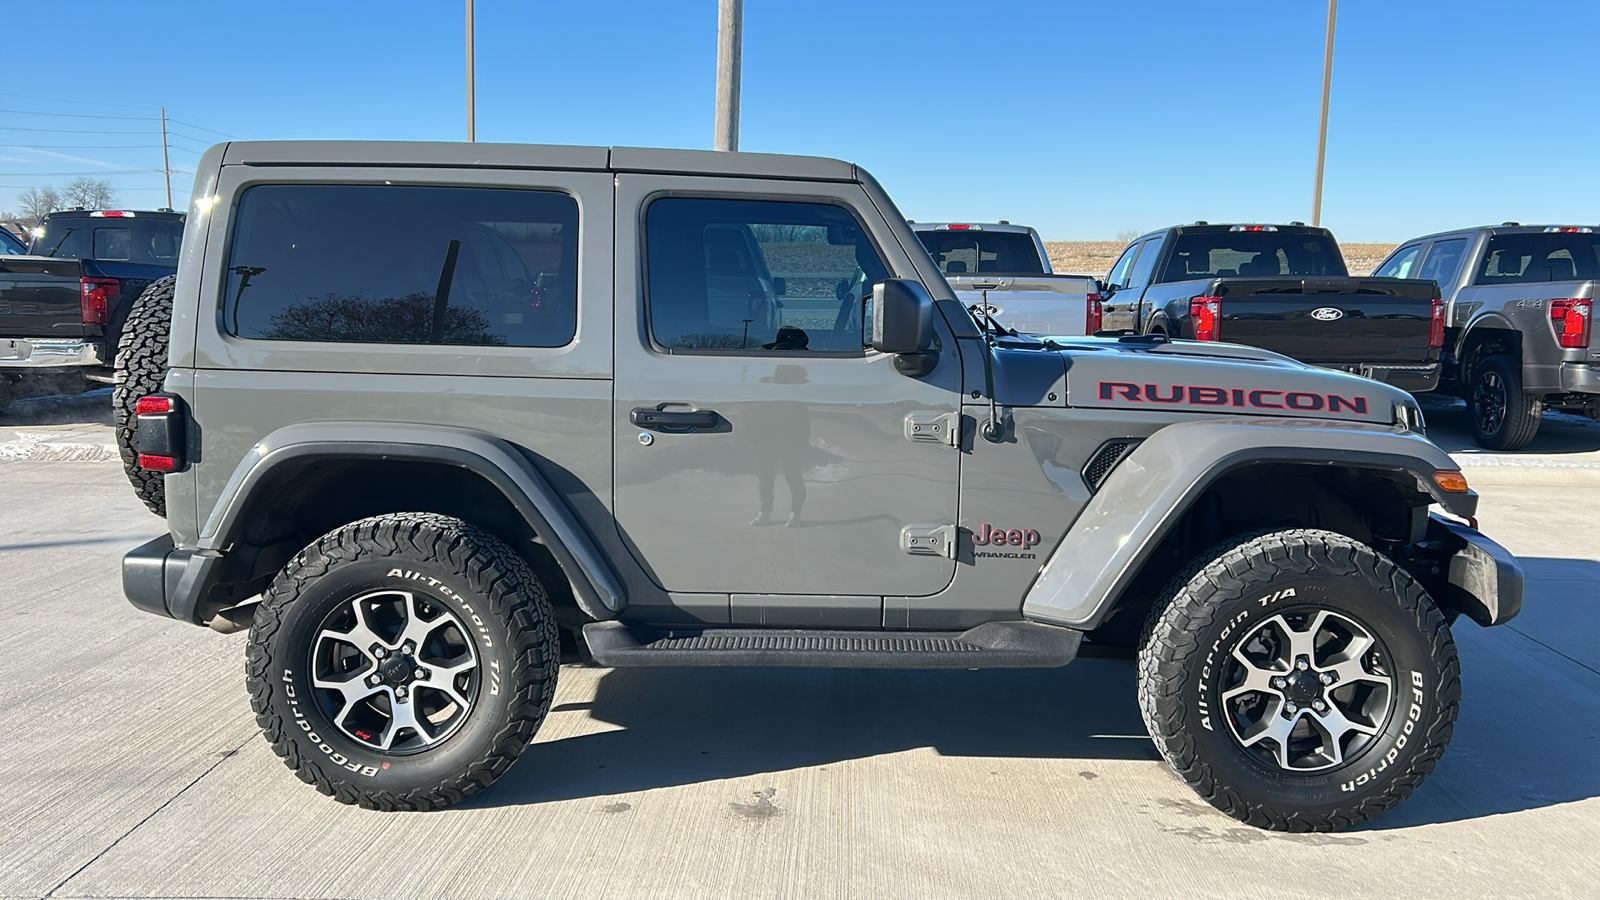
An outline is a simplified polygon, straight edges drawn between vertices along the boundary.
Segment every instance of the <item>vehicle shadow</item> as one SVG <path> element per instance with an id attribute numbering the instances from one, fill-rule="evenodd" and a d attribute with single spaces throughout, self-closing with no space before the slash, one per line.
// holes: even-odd
<path id="1" fill-rule="evenodd" d="M 921 671 L 744 668 L 616 669 L 602 673 L 593 703 L 556 705 L 555 713 L 586 708 L 593 717 L 622 729 L 534 743 L 507 775 L 469 803 L 485 806 L 515 805 L 631 792 L 831 763 L 926 747 L 948 756 L 1158 760 L 1136 705 L 1133 663 L 1123 660 L 1087 659 L 1060 670 Z"/>
<path id="2" fill-rule="evenodd" d="M 1589 453 L 1600 451 L 1600 422 L 1573 414 L 1548 412 L 1543 415 L 1539 430 L 1532 442 L 1522 450 L 1511 452 L 1520 456 L 1535 456 Z M 1450 398 L 1434 397 L 1418 395 L 1427 420 L 1429 438 L 1450 454 L 1501 454 L 1507 452 L 1490 450 L 1480 447 L 1473 438 L 1465 402 Z"/>
<path id="3" fill-rule="evenodd" d="M 111 426 L 114 422 L 111 404 L 112 387 L 95 385 L 94 389 L 79 393 L 59 393 L 20 397 L 0 414 L 0 426 L 23 426 L 87 424 Z"/>
<path id="4" fill-rule="evenodd" d="M 919 671 L 796 669 L 617 669 L 601 672 L 593 702 L 557 704 L 555 714 L 582 710 L 615 729 L 534 743 L 508 775 L 468 804 L 489 807 L 604 796 L 820 765 L 926 747 L 946 756 L 1158 760 L 1136 707 L 1134 665 L 1128 660 L 1082 659 L 1067 668 L 1047 670 Z M 1463 620 L 1454 629 L 1462 659 L 1465 696 L 1453 740 L 1437 769 L 1417 794 L 1366 828 L 1382 830 L 1472 819 L 1564 804 L 1600 796 L 1600 773 L 1591 758 L 1600 736 L 1600 674 L 1592 648 L 1600 636 L 1600 613 L 1591 586 L 1600 582 L 1600 561 L 1534 558 L 1522 560 L 1528 577 L 1527 613 L 1510 625 L 1486 630 Z M 1565 705 L 1569 715 L 1542 717 L 1536 738 L 1524 727 L 1530 711 Z"/>

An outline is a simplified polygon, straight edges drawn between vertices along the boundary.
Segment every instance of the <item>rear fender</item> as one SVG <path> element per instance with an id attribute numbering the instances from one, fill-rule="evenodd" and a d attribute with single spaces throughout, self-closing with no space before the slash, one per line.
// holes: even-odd
<path id="1" fill-rule="evenodd" d="M 1454 515 L 1471 516 L 1476 510 L 1476 493 L 1445 493 L 1431 480 L 1434 470 L 1459 468 L 1444 451 L 1420 435 L 1375 425 L 1318 420 L 1272 419 L 1232 419 L 1181 423 L 1164 428 L 1143 442 L 1109 475 L 1058 546 L 1025 597 L 1022 612 L 1029 619 L 1088 630 L 1098 626 L 1166 534 L 1208 487 L 1230 471 L 1262 463 L 1295 463 L 1310 466 L 1351 466 L 1404 472 L 1415 479 L 1419 490 L 1427 493 Z"/>

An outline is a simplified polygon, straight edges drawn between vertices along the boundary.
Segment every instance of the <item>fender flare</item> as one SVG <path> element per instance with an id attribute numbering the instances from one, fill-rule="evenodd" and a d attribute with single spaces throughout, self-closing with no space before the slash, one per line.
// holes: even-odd
<path id="1" fill-rule="evenodd" d="M 626 607 L 626 595 L 620 579 L 569 506 L 538 470 L 530 453 L 503 440 L 464 429 L 426 425 L 343 422 L 318 422 L 292 425 L 276 430 L 260 440 L 236 467 L 201 532 L 196 555 L 217 557 L 227 550 L 251 495 L 273 471 L 285 464 L 309 459 L 366 458 L 428 462 L 464 468 L 480 476 L 500 491 L 540 537 L 572 585 L 576 601 L 584 613 L 598 620 L 613 619 Z"/>
<path id="2" fill-rule="evenodd" d="M 1101 622 L 1164 537 L 1196 500 L 1218 479 L 1241 468 L 1262 463 L 1297 463 L 1313 466 L 1349 466 L 1403 472 L 1415 478 L 1418 486 L 1453 515 L 1470 516 L 1476 511 L 1476 492 L 1446 493 L 1432 482 L 1433 471 L 1459 468 L 1444 451 L 1420 435 L 1381 426 L 1338 421 L 1261 418 L 1186 422 L 1166 427 L 1144 441 L 1110 473 L 1057 546 L 1023 599 L 1022 612 L 1026 618 L 1088 631 Z"/>
<path id="3" fill-rule="evenodd" d="M 1499 311 L 1481 311 L 1478 315 L 1472 319 L 1462 328 L 1460 336 L 1456 343 L 1454 354 L 1458 365 L 1465 366 L 1466 361 L 1463 356 L 1464 351 L 1475 336 L 1485 331 L 1507 332 L 1514 336 L 1513 340 L 1520 350 L 1527 336 Z M 1470 373 L 1463 373 L 1464 378 Z"/>

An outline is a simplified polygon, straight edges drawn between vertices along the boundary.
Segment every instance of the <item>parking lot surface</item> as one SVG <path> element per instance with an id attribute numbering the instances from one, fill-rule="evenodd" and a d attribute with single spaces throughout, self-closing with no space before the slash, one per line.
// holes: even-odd
<path id="1" fill-rule="evenodd" d="M 165 527 L 130 492 L 112 452 L 24 450 L 28 446 L 110 444 L 109 421 L 89 399 L 50 414 L 26 400 L 0 421 L 0 776 L 0 896 L 304 898 L 543 897 L 1096 897 L 1593 896 L 1600 872 L 1600 606 L 1600 425 L 1553 416 L 1527 453 L 1480 454 L 1459 436 L 1459 407 L 1428 408 L 1433 436 L 1459 459 L 1482 494 L 1481 526 L 1521 558 L 1530 581 L 1523 615 L 1503 628 L 1458 627 L 1465 696 L 1454 741 L 1438 769 L 1412 798 L 1368 827 L 1340 835 L 1279 835 L 1248 828 L 1206 807 L 1157 759 L 1137 714 L 1131 662 L 1087 659 L 1061 670 L 958 672 L 562 668 L 555 707 L 535 743 L 503 780 L 465 805 L 434 813 L 381 814 L 340 805 L 295 780 L 258 735 L 243 689 L 243 640 L 139 613 L 121 598 L 120 555 Z"/>

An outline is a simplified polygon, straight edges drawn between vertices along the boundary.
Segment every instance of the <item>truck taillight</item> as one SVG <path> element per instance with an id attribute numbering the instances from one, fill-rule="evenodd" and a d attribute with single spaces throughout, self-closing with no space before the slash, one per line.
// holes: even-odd
<path id="1" fill-rule="evenodd" d="M 1103 297 L 1097 293 L 1091 293 L 1087 295 L 1085 328 L 1085 334 L 1091 336 L 1102 330 L 1103 318 Z"/>
<path id="2" fill-rule="evenodd" d="M 1592 315 L 1592 299 L 1551 299 L 1549 307 L 1550 319 L 1559 345 L 1564 348 L 1588 348 Z"/>
<path id="3" fill-rule="evenodd" d="M 1221 298 L 1213 296 L 1200 296 L 1190 299 L 1190 313 L 1194 339 L 1201 341 L 1216 341 L 1220 339 L 1219 335 Z"/>
<path id="4" fill-rule="evenodd" d="M 119 295 L 120 286 L 116 279 L 83 277 L 80 279 L 81 301 L 81 321 L 86 324 L 105 324 L 108 320 L 108 309 L 116 300 Z"/>
<path id="5" fill-rule="evenodd" d="M 1442 299 L 1436 298 L 1431 301 L 1431 312 L 1429 342 L 1429 349 L 1439 349 L 1443 347 L 1445 327 L 1444 306 Z"/>

